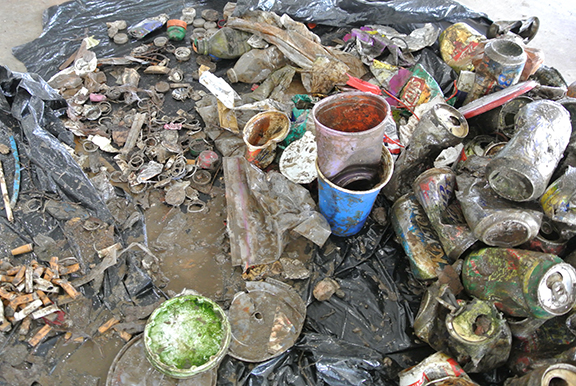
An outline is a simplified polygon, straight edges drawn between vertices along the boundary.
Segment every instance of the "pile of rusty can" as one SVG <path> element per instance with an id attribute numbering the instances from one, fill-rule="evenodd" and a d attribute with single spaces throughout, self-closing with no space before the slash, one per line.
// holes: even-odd
<path id="1" fill-rule="evenodd" d="M 437 104 L 420 118 L 409 145 L 396 161 L 394 174 L 384 192 L 393 203 L 391 219 L 395 232 L 405 251 L 415 277 L 428 285 L 413 327 L 416 335 L 438 352 L 421 363 L 400 373 L 400 385 L 446 384 L 477 385 L 466 373 L 484 373 L 503 367 L 511 374 L 505 385 L 527 385 L 576 384 L 576 368 L 574 362 L 576 335 L 576 253 L 572 252 L 576 226 L 574 205 L 576 180 L 571 159 L 576 138 L 572 133 L 574 100 L 569 98 L 555 100 L 524 96 L 512 100 L 490 112 L 467 120 L 461 112 L 445 104 Z M 434 167 L 434 161 L 443 150 L 462 143 L 461 155 L 450 166 Z"/>

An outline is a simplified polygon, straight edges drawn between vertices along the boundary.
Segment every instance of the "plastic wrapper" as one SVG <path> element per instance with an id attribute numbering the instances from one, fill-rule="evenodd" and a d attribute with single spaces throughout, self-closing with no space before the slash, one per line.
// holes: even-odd
<path id="1" fill-rule="evenodd" d="M 225 158 L 223 166 L 226 190 L 228 220 L 227 225 L 230 237 L 232 265 L 241 265 L 245 269 L 254 265 L 271 263 L 279 259 L 287 242 L 288 231 L 312 217 L 317 221 L 317 227 L 308 227 L 310 235 L 303 235 L 322 245 L 321 239 L 326 240 L 330 233 L 330 228 L 323 216 L 312 216 L 316 211 L 316 205 L 309 193 L 305 188 L 290 181 L 280 173 L 272 171 L 266 174 L 251 164 L 243 157 Z"/>
<path id="2" fill-rule="evenodd" d="M 281 1 L 248 0 L 238 2 L 234 13 L 235 16 L 242 15 L 249 11 L 258 9 L 276 13 L 281 15 L 285 13 L 298 20 L 302 21 L 341 27 L 346 26 L 356 26 L 366 24 L 398 24 L 419 23 L 439 21 L 447 21 L 454 22 L 470 18 L 486 18 L 485 14 L 476 12 L 455 1 L 445 0 L 435 0 L 431 1 L 417 0 L 372 1 L 367 2 L 360 0 L 348 0 L 336 3 L 329 1 L 322 1 L 314 2 L 289 0 Z"/>

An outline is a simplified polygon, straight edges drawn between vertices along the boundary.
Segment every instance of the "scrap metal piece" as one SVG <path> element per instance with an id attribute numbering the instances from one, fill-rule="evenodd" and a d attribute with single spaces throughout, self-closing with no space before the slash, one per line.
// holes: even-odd
<path id="1" fill-rule="evenodd" d="M 121 150 L 121 154 L 126 155 L 133 149 L 136 144 L 137 140 L 139 136 L 143 125 L 147 116 L 147 113 L 136 113 L 132 125 L 125 143 L 123 149 Z"/>
<path id="2" fill-rule="evenodd" d="M 271 279 L 262 282 L 250 281 L 246 283 L 246 292 L 238 292 L 233 299 L 228 313 L 232 330 L 232 340 L 228 354 L 237 359 L 249 362 L 261 362 L 277 356 L 289 349 L 293 345 L 300 334 L 306 315 L 306 306 L 300 296 L 289 286 L 281 282 Z"/>

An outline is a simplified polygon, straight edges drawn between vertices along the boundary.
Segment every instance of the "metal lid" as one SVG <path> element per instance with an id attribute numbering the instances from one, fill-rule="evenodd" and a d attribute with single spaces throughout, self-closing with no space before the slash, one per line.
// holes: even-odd
<path id="1" fill-rule="evenodd" d="M 576 269 L 567 263 L 559 263 L 551 267 L 541 278 L 538 285 L 538 301 L 541 307 L 554 316 L 562 315 L 570 311 L 576 302 L 575 285 L 576 287 Z"/>
<path id="2" fill-rule="evenodd" d="M 237 359 L 249 362 L 261 362 L 279 355 L 291 347 L 299 336 L 306 316 L 306 307 L 301 297 L 289 286 L 276 280 L 269 279 L 264 282 L 246 281 L 246 292 L 240 292 L 236 294 L 229 309 L 228 316 L 231 323 L 232 339 L 228 354 Z"/>

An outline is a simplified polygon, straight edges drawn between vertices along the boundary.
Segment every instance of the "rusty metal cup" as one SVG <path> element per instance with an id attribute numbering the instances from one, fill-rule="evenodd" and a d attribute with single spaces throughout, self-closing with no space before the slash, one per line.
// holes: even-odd
<path id="1" fill-rule="evenodd" d="M 290 119 L 285 113 L 272 110 L 257 114 L 246 123 L 243 133 L 243 139 L 247 147 L 245 158 L 251 163 L 262 169 L 270 165 L 274 159 L 276 152 L 277 143 L 285 139 L 290 129 Z"/>
<path id="2" fill-rule="evenodd" d="M 313 117 L 315 124 L 318 153 L 318 168 L 326 178 L 330 179 L 345 169 L 351 166 L 358 166 L 377 167 L 381 160 L 382 147 L 385 129 L 387 125 L 395 125 L 391 115 L 390 106 L 383 97 L 372 94 L 361 92 L 345 92 L 328 97 L 317 103 L 312 110 Z"/>

